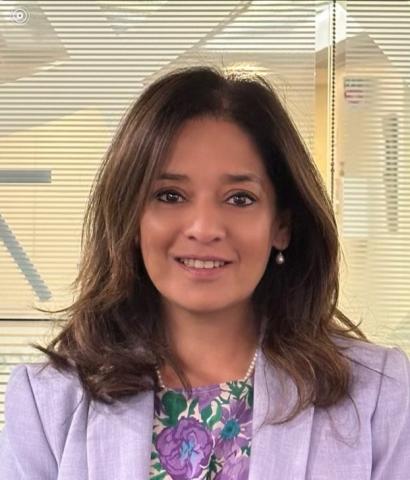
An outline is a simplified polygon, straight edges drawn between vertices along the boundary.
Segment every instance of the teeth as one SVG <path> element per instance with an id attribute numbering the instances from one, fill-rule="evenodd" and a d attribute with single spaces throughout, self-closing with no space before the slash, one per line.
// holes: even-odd
<path id="1" fill-rule="evenodd" d="M 205 261 L 190 259 L 179 259 L 179 261 L 187 266 L 200 269 L 201 268 L 209 269 L 213 268 L 217 268 L 223 266 L 227 262 L 215 261 Z"/>

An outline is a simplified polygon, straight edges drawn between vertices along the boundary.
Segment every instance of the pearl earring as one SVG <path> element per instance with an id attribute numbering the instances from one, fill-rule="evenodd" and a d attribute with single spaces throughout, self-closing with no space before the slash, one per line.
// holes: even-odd
<path id="1" fill-rule="evenodd" d="M 282 251 L 279 251 L 276 256 L 275 259 L 275 260 L 278 265 L 282 265 L 285 261 L 284 255 L 283 255 Z"/>

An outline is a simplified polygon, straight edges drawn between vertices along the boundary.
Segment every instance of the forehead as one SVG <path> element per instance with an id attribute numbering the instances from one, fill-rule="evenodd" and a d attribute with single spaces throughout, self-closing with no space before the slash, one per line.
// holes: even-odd
<path id="1" fill-rule="evenodd" d="M 236 124 L 226 120 L 203 117 L 189 120 L 182 125 L 172 144 L 162 170 L 163 172 L 168 170 L 191 176 L 196 173 L 205 176 L 209 174 L 226 177 L 227 174 L 244 173 L 266 179 L 265 166 L 256 146 L 249 134 Z"/>

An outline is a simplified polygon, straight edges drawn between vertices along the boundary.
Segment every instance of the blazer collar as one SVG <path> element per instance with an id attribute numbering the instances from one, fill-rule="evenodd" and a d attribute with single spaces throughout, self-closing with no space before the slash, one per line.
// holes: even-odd
<path id="1" fill-rule="evenodd" d="M 269 365 L 260 348 L 255 369 L 254 392 L 253 433 L 251 448 L 249 480 L 271 479 L 279 477 L 284 480 L 305 479 L 314 409 L 313 405 L 304 410 L 291 421 L 281 425 L 262 425 L 272 414 L 281 415 L 287 412 L 297 399 L 297 391 L 294 382 L 288 377 L 280 383 L 276 369 Z M 146 480 L 149 476 L 151 445 L 154 408 L 154 393 L 150 391 L 122 399 L 113 405 L 105 405 L 99 402 L 91 402 L 88 417 L 87 440 L 88 475 L 89 480 L 128 480 L 132 478 L 139 480 Z"/>

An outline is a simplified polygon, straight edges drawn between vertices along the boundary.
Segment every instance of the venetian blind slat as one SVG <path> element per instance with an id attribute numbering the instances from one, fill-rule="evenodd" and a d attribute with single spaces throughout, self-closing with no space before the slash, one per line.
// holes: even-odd
<path id="1" fill-rule="evenodd" d="M 345 309 L 360 318 L 364 318 L 363 327 L 370 337 L 383 343 L 398 344 L 410 351 L 410 255 L 410 127 L 410 56 L 410 3 L 401 1 L 347 1 L 346 20 L 345 69 L 343 73 L 343 94 L 340 130 L 341 147 L 339 152 L 340 182 L 340 213 L 339 220 L 346 260 L 344 267 L 343 290 L 345 297 Z"/>

